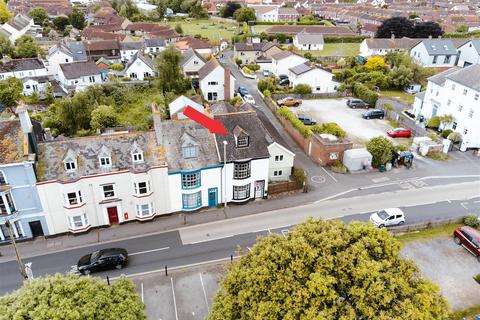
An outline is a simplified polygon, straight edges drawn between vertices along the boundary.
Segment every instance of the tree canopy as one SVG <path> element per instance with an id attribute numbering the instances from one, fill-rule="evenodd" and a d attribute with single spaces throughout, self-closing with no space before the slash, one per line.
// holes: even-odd
<path id="1" fill-rule="evenodd" d="M 253 8 L 241 8 L 235 11 L 233 17 L 236 21 L 241 22 L 255 21 L 256 20 L 256 16 L 255 11 Z"/>
<path id="2" fill-rule="evenodd" d="M 180 64 L 183 59 L 183 55 L 172 46 L 162 51 L 157 60 L 158 78 L 157 82 L 159 87 L 162 92 L 169 92 L 182 93 L 187 90 L 190 86 L 190 81 L 186 79 L 181 70 Z"/>
<path id="3" fill-rule="evenodd" d="M 81 30 L 85 27 L 85 14 L 76 7 L 74 7 L 69 17 L 70 24 L 75 28 Z"/>
<path id="4" fill-rule="evenodd" d="M 238 3 L 229 1 L 220 9 L 220 13 L 222 17 L 227 18 L 233 17 L 234 12 L 242 7 L 241 6 L 239 3 Z"/>
<path id="5" fill-rule="evenodd" d="M 143 303 L 136 292 L 135 287 L 132 281 L 124 278 L 115 281 L 108 285 L 103 279 L 96 277 L 80 277 L 72 274 L 64 275 L 57 274 L 53 276 L 48 276 L 26 281 L 22 287 L 11 294 L 0 297 L 0 313 L 4 319 L 30 319 L 41 320 L 64 319 L 93 320 L 97 319 L 110 320 L 122 319 L 127 320 L 139 320 L 146 319 Z"/>
<path id="6" fill-rule="evenodd" d="M 407 320 L 422 319 L 447 319 L 449 311 L 446 301 L 437 287 L 428 281 L 423 279 L 419 270 L 411 261 L 405 260 L 399 255 L 400 243 L 383 229 L 378 229 L 369 224 L 355 222 L 349 225 L 336 221 L 309 220 L 297 226 L 286 238 L 281 235 L 271 235 L 258 241 L 256 245 L 245 255 L 229 267 L 229 272 L 221 282 L 221 287 L 214 300 L 209 320 L 244 319 L 257 319 L 261 320 L 278 319 L 338 319 L 342 320 L 357 319 Z"/>
<path id="7" fill-rule="evenodd" d="M 441 36 L 443 32 L 439 24 L 433 21 L 419 22 L 415 23 L 411 20 L 404 17 L 394 17 L 387 19 L 381 24 L 377 30 L 376 35 L 377 38 L 389 38 L 393 35 L 398 38 L 404 37 L 419 38 L 428 38 L 429 36 L 436 37 Z"/>
<path id="8" fill-rule="evenodd" d="M 37 57 L 38 54 L 42 52 L 41 48 L 39 46 L 30 35 L 26 34 L 25 34 L 15 40 L 15 56 L 18 58 L 28 58 Z"/>
<path id="9" fill-rule="evenodd" d="M 12 18 L 13 14 L 8 10 L 8 7 L 5 1 L 4 0 L 0 0 L 0 23 L 2 23 L 2 24 L 8 21 Z"/>
<path id="10" fill-rule="evenodd" d="M 47 11 L 42 7 L 34 7 L 28 14 L 29 16 L 34 19 L 34 23 L 39 25 L 43 25 L 44 21 L 48 19 L 49 16 L 48 15 Z"/>
<path id="11" fill-rule="evenodd" d="M 368 151 L 372 156 L 372 167 L 378 167 L 385 164 L 391 160 L 393 155 L 393 143 L 385 137 L 379 136 L 380 137 L 375 137 L 371 139 L 367 142 L 366 147 Z"/>
<path id="12" fill-rule="evenodd" d="M 8 107 L 11 107 L 15 105 L 17 101 L 21 98 L 21 96 L 23 89 L 23 85 L 21 80 L 15 77 L 9 77 L 4 80 L 0 80 L 0 103 Z"/>

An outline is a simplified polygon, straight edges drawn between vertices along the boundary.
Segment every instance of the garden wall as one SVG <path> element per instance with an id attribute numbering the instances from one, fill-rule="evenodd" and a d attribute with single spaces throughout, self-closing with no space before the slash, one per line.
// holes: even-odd
<path id="1" fill-rule="evenodd" d="M 409 105 L 399 101 L 395 99 L 381 97 L 377 100 L 376 107 L 385 111 L 385 117 L 393 120 L 397 122 L 400 127 L 405 127 L 410 128 L 415 136 L 427 136 L 428 134 L 427 130 L 418 124 L 417 124 L 415 120 L 410 118 L 402 112 L 397 110 L 392 110 L 387 107 L 387 104 L 393 104 L 391 103 L 403 105 L 405 107 L 402 109 L 408 109 Z"/>
<path id="2" fill-rule="evenodd" d="M 333 98 L 337 98 L 346 97 L 345 93 L 333 92 L 329 92 L 331 93 L 322 93 L 302 94 L 272 94 L 272 98 L 274 101 L 288 97 L 293 97 L 297 99 L 301 99 L 308 100 L 312 99 Z"/>

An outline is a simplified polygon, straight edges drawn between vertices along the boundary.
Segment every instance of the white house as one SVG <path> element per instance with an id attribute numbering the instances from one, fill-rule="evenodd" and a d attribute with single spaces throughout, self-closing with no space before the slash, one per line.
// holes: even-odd
<path id="1" fill-rule="evenodd" d="M 183 114 L 184 109 L 188 106 L 204 114 L 205 110 L 204 106 L 182 95 L 177 98 L 169 104 L 169 109 L 170 119 L 176 120 L 181 119 L 185 119 L 189 118 L 187 117 Z"/>
<path id="2" fill-rule="evenodd" d="M 331 93 L 336 92 L 336 88 L 341 84 L 333 80 L 333 74 L 327 71 L 315 66 L 308 63 L 303 63 L 289 69 L 289 73 L 288 74 L 291 86 L 294 87 L 299 84 L 304 84 L 309 85 L 312 89 L 312 93 Z"/>
<path id="3" fill-rule="evenodd" d="M 269 162 L 269 181 L 275 182 L 276 181 L 288 181 L 291 174 L 294 162 L 295 154 L 281 144 L 274 142 L 268 146 L 268 151 L 270 155 Z"/>
<path id="4" fill-rule="evenodd" d="M 252 5 L 248 7 L 255 9 L 256 21 L 267 22 L 278 22 L 278 6 L 272 5 Z"/>
<path id="5" fill-rule="evenodd" d="M 410 51 L 410 55 L 421 65 L 425 67 L 451 67 L 455 65 L 458 53 L 457 49 L 455 45 L 452 40 L 446 39 L 427 39 L 420 42 L 413 47 Z"/>
<path id="6" fill-rule="evenodd" d="M 462 135 L 461 151 L 470 148 L 480 148 L 480 64 L 474 64 L 464 68 L 454 67 L 429 78 L 427 88 L 425 92 L 417 95 L 413 107 L 413 112 L 417 118 L 422 115 L 426 120 L 434 116 L 453 115 L 453 121 L 441 129 L 450 129 Z"/>
<path id="7" fill-rule="evenodd" d="M 149 78 L 154 76 L 156 72 L 155 66 L 152 60 L 148 56 L 141 54 L 135 54 L 131 59 L 129 63 L 125 67 L 125 73 L 129 78 L 137 80 L 144 80 L 145 78 Z"/>
<path id="8" fill-rule="evenodd" d="M 48 75 L 51 75 L 57 79 L 58 79 L 60 64 L 72 63 L 73 62 L 87 61 L 88 59 L 85 47 L 82 41 L 73 41 L 71 42 L 61 42 L 49 48 L 48 53 L 46 57 L 46 66 Z"/>
<path id="9" fill-rule="evenodd" d="M 360 45 L 360 55 L 364 57 L 377 56 L 383 56 L 390 52 L 409 51 L 410 49 L 421 41 L 421 39 L 413 39 L 405 37 L 399 38 L 392 37 L 391 39 L 372 38 L 363 40 Z"/>
<path id="10" fill-rule="evenodd" d="M 182 69 L 184 74 L 192 78 L 198 78 L 198 72 L 206 63 L 206 62 L 203 57 L 199 54 L 194 50 L 194 49 L 190 48 L 181 54 L 185 57 L 184 58 L 181 64 Z"/>
<path id="11" fill-rule="evenodd" d="M 0 62 L 0 81 L 9 77 L 15 77 L 21 79 L 29 77 L 38 77 L 47 75 L 47 70 L 41 60 L 37 58 L 26 58 L 28 59 L 23 59 L 5 60 Z"/>
<path id="12" fill-rule="evenodd" d="M 23 14 L 19 13 L 19 14 L 15 15 L 11 20 L 3 24 L 0 28 L 0 33 L 7 37 L 13 44 L 17 39 L 28 32 L 34 25 L 33 19 Z"/>
<path id="13" fill-rule="evenodd" d="M 234 96 L 235 80 L 229 69 L 221 65 L 215 57 L 213 57 L 198 71 L 199 77 L 199 87 L 205 100 L 210 101 L 210 102 L 222 100 L 228 101 Z"/>
<path id="14" fill-rule="evenodd" d="M 284 51 L 279 53 L 272 55 L 272 72 L 277 76 L 285 74 L 285 75 L 289 75 L 289 69 L 295 66 L 308 62 L 309 60 L 304 58 L 289 51 Z"/>
<path id="15" fill-rule="evenodd" d="M 480 64 L 480 39 L 473 39 L 458 47 L 459 57 L 457 65 L 463 67 L 465 67 L 474 64 Z"/>
<path id="16" fill-rule="evenodd" d="M 166 48 L 165 39 L 161 38 L 154 38 L 152 39 L 144 39 L 144 52 L 145 54 L 156 55 L 162 51 Z"/>
<path id="17" fill-rule="evenodd" d="M 127 63 L 131 61 L 138 52 L 142 51 L 143 46 L 143 42 L 120 42 L 120 50 L 121 60 L 123 63 Z"/>
<path id="18" fill-rule="evenodd" d="M 324 44 L 324 42 L 323 35 L 318 33 L 317 34 L 313 33 L 307 33 L 306 31 L 302 31 L 302 32 L 296 34 L 293 38 L 293 43 L 294 47 L 300 50 L 309 50 L 307 51 L 314 50 L 323 50 Z"/>
<path id="19" fill-rule="evenodd" d="M 61 64 L 58 75 L 60 84 L 66 91 L 82 91 L 88 86 L 101 83 L 102 81 L 101 73 L 97 68 L 95 62 L 91 61 L 85 62 L 77 62 L 65 64 Z"/>
<path id="20" fill-rule="evenodd" d="M 48 228 L 51 234 L 84 232 L 93 227 L 108 226 L 135 220 L 139 221 L 150 220 L 159 215 L 170 212 L 168 197 L 168 170 L 160 149 L 156 147 L 154 132 L 129 133 L 123 132 L 99 136 L 81 137 L 39 143 L 39 160 L 37 164 L 38 188 L 39 196 L 45 212 Z"/>
<path id="21" fill-rule="evenodd" d="M 24 78 L 22 79 L 23 87 L 23 95 L 28 96 L 29 96 L 35 93 L 41 95 L 45 94 L 49 88 L 50 84 L 49 80 L 47 76 L 40 76 L 38 77 L 30 77 Z"/>

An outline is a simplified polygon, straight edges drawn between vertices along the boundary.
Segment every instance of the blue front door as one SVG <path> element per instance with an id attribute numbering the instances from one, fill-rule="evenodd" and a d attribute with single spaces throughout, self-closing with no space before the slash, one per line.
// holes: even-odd
<path id="1" fill-rule="evenodd" d="M 217 192 L 217 188 L 210 188 L 208 191 L 208 206 L 211 207 L 216 207 L 218 203 Z"/>

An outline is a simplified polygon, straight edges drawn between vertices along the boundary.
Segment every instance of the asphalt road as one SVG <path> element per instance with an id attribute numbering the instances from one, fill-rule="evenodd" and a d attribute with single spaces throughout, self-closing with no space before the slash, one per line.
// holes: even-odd
<path id="1" fill-rule="evenodd" d="M 230 236 L 225 238 L 183 245 L 178 231 L 169 232 L 110 243 L 102 245 L 96 245 L 33 257 L 22 262 L 32 262 L 34 276 L 49 274 L 69 272 L 81 256 L 98 249 L 109 247 L 122 247 L 127 249 L 130 255 L 129 264 L 125 269 L 102 272 L 94 275 L 116 277 L 122 274 L 132 275 L 157 270 L 163 270 L 165 266 L 172 267 L 182 266 L 226 258 L 232 255 L 236 256 L 239 247 L 246 249 L 253 246 L 258 236 L 264 236 L 270 233 L 285 233 L 291 226 L 281 228 L 254 232 Z M 406 214 L 407 224 L 411 224 L 426 221 L 431 221 L 435 217 L 445 219 L 463 216 L 469 213 L 480 214 L 480 197 L 464 201 L 445 201 L 424 205 L 401 207 Z M 21 284 L 18 266 L 14 260 L 0 264 L 0 293 L 4 294 L 18 288 Z M 358 221 L 367 221 L 371 212 L 365 212 L 360 214 L 350 215 L 342 218 L 345 222 Z"/>

